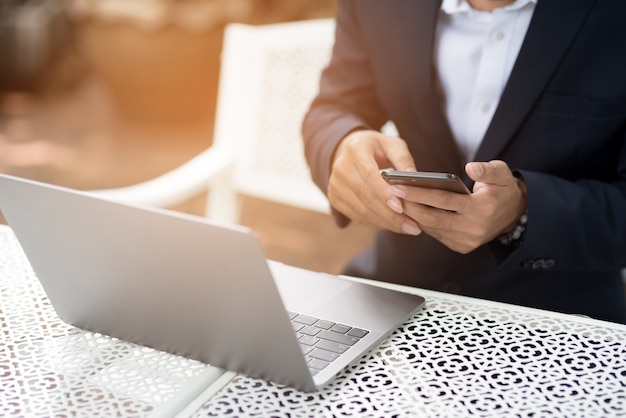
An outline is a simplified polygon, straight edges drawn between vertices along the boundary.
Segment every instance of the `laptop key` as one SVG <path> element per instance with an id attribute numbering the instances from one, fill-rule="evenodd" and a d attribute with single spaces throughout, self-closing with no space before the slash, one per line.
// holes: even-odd
<path id="1" fill-rule="evenodd" d="M 331 341 L 325 340 L 320 340 L 314 347 L 319 348 L 334 352 L 340 354 L 344 353 L 346 351 L 351 347 L 348 346 L 343 344 L 339 344 Z"/>
<path id="2" fill-rule="evenodd" d="M 314 325 L 315 327 L 325 329 L 327 330 L 332 328 L 336 323 L 330 321 L 324 320 L 318 320 Z"/>
<path id="3" fill-rule="evenodd" d="M 305 326 L 298 331 L 301 333 L 307 335 L 313 336 L 319 333 L 320 331 L 320 329 L 312 326 Z"/>
<path id="4" fill-rule="evenodd" d="M 298 341 L 302 344 L 308 345 L 312 346 L 316 344 L 320 341 L 319 338 L 313 337 L 314 336 L 302 335 L 304 336 L 300 337 Z"/>
<path id="5" fill-rule="evenodd" d="M 343 334 L 340 334 L 334 331 L 322 330 L 316 336 L 324 340 L 329 340 L 334 342 L 343 344 L 348 345 L 353 345 L 360 340 L 358 338 Z"/>
<path id="6" fill-rule="evenodd" d="M 293 321 L 305 324 L 306 325 L 313 325 L 317 320 L 316 318 L 301 314 L 299 315 L 293 319 Z"/>
<path id="7" fill-rule="evenodd" d="M 330 362 L 334 360 L 339 357 L 340 354 L 330 351 L 317 348 L 314 348 L 314 349 L 306 353 L 310 357 L 319 359 L 324 360 Z"/>
<path id="8" fill-rule="evenodd" d="M 344 334 L 350 331 L 351 327 L 341 324 L 336 324 L 330 329 L 334 332 Z"/>
<path id="9" fill-rule="evenodd" d="M 314 358 L 312 358 L 308 363 L 309 368 L 317 370 L 321 370 L 328 366 L 329 362 L 327 361 L 322 360 Z"/>
<path id="10" fill-rule="evenodd" d="M 347 332 L 347 335 L 359 338 L 363 338 L 365 336 L 369 333 L 367 330 L 365 330 L 358 328 L 352 328 L 351 330 Z"/>

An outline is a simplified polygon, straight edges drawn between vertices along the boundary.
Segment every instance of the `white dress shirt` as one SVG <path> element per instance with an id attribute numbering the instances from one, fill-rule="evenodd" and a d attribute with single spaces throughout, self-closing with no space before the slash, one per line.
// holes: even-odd
<path id="1" fill-rule="evenodd" d="M 477 11 L 471 7 L 467 0 L 443 0 L 438 21 L 434 58 L 445 105 L 445 112 L 462 156 L 465 162 L 472 161 L 490 123 L 521 47 L 532 17 L 537 0 L 517 0 L 513 3 L 490 12 Z"/>

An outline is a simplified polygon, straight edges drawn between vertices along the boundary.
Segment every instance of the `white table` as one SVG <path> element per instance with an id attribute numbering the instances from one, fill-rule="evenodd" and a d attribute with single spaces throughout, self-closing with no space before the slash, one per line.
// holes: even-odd
<path id="1" fill-rule="evenodd" d="M 222 372 L 201 363 L 139 346 L 95 333 L 87 332 L 66 325 L 56 315 L 10 228 L 0 224 L 0 417 L 22 416 L 27 417 L 126 417 L 147 416 L 161 411 L 164 416 L 181 409 Z"/>
<path id="2" fill-rule="evenodd" d="M 53 416 L 91 417 L 96 416 L 140 417 L 149 416 L 237 417 L 244 416 L 275 417 L 369 416 L 374 417 L 420 416 L 504 416 L 609 417 L 626 416 L 626 326 L 424 290 L 404 288 L 426 296 L 426 306 L 367 357 L 341 374 L 332 384 L 318 393 L 306 394 L 260 380 L 223 371 L 200 363 L 67 326 L 57 318 L 10 229 L 0 225 L 0 416 L 48 417 Z"/>

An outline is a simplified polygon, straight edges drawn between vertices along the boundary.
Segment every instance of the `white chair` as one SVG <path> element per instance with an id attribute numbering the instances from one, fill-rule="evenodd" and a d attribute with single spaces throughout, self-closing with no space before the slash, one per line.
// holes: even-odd
<path id="1" fill-rule="evenodd" d="M 120 188 L 91 191 L 103 197 L 120 201 L 162 207 L 170 207 L 209 190 L 205 215 L 210 218 L 235 223 L 239 220 L 240 195 L 243 194 L 323 213 L 329 212 L 328 200 L 312 181 L 305 161 L 300 129 L 302 119 L 318 88 L 320 73 L 329 60 L 334 38 L 334 19 L 320 19 L 315 20 L 256 26 L 229 24 L 225 31 L 222 55 L 215 127 L 212 146 L 184 164 L 158 177 L 145 182 Z"/>

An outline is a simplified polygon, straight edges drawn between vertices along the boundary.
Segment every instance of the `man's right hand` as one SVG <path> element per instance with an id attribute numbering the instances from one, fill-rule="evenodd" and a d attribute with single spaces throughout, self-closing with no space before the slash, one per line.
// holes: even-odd
<path id="1" fill-rule="evenodd" d="M 334 155 L 328 189 L 328 199 L 333 207 L 353 221 L 366 226 L 417 236 L 421 231 L 415 221 L 403 214 L 402 200 L 390 193 L 388 185 L 380 176 L 380 169 L 390 167 L 402 170 L 415 171 L 415 163 L 409 152 L 405 141 L 399 138 L 388 136 L 376 131 L 368 130 L 358 130 L 350 133 L 339 143 Z"/>

